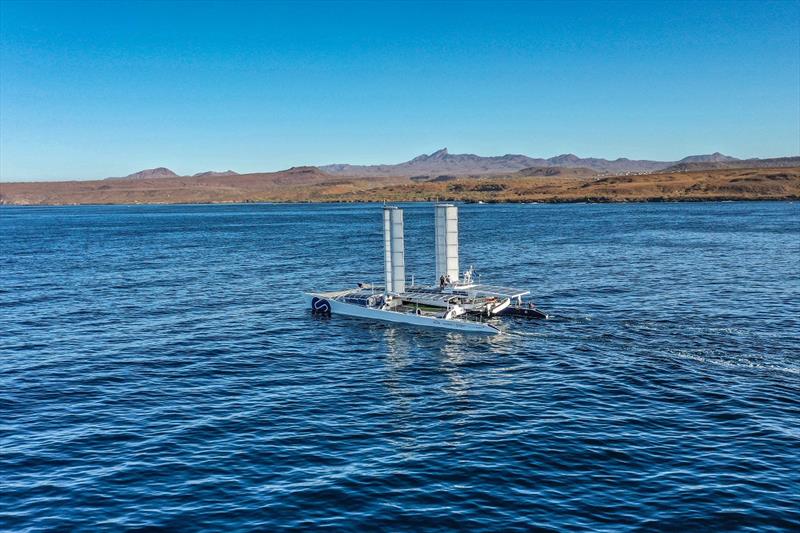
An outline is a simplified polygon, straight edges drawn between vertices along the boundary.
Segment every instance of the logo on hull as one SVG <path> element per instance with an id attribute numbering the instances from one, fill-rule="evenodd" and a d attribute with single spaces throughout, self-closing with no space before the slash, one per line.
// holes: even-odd
<path id="1" fill-rule="evenodd" d="M 311 300 L 311 308 L 313 313 L 318 314 L 329 315 L 331 312 L 331 308 L 330 304 L 327 300 L 315 297 Z"/>

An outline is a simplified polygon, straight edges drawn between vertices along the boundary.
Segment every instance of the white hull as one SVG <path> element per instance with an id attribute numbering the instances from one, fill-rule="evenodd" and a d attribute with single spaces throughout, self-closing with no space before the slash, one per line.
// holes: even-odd
<path id="1" fill-rule="evenodd" d="M 508 307 L 510 306 L 511 302 L 510 298 L 507 298 L 500 303 L 496 305 L 491 309 L 491 313 L 492 315 L 496 315 L 500 313 Z"/>
<path id="2" fill-rule="evenodd" d="M 305 293 L 304 297 L 307 305 L 311 309 L 314 298 L 318 298 L 317 305 L 322 305 L 321 300 L 329 306 L 330 313 L 395 323 L 399 323 L 424 327 L 452 330 L 471 333 L 496 334 L 500 332 L 497 328 L 488 324 L 458 319 L 447 319 L 371 308 L 338 301 L 324 293 Z"/>

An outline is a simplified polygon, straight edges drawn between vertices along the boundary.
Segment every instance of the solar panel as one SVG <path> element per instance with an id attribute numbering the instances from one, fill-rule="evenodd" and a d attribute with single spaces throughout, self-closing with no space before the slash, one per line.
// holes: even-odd
<path id="1" fill-rule="evenodd" d="M 485 295 L 495 296 L 505 298 L 515 298 L 530 294 L 529 290 L 517 288 L 481 284 L 477 284 L 470 287 L 467 290 L 476 292 Z"/>

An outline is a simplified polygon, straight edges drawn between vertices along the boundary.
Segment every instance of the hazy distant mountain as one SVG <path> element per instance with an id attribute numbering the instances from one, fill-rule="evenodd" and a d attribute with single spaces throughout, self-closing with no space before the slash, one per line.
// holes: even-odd
<path id="1" fill-rule="evenodd" d="M 451 154 L 444 148 L 429 155 L 424 154 L 404 163 L 389 165 L 362 165 L 336 164 L 319 167 L 322 171 L 337 175 L 364 176 L 411 176 L 425 174 L 439 175 L 446 174 L 487 174 L 509 172 L 514 172 L 525 168 L 537 166 L 546 166 L 546 161 L 542 159 L 534 159 L 523 155 L 509 154 L 503 156 L 485 157 L 469 154 Z"/>
<path id="2" fill-rule="evenodd" d="M 214 177 L 235 176 L 240 174 L 236 172 L 231 170 L 224 171 L 209 171 L 197 173 L 192 175 L 192 177 Z"/>
<path id="3" fill-rule="evenodd" d="M 146 179 L 169 178 L 178 177 L 178 175 L 168 168 L 161 167 L 151 169 L 147 169 L 122 177 L 117 177 L 105 178 L 108 179 L 128 179 L 135 180 Z"/>
<path id="4" fill-rule="evenodd" d="M 557 167 L 576 168 L 587 168 L 600 173 L 652 172 L 666 168 L 677 163 L 716 162 L 738 161 L 737 159 L 717 153 L 708 155 L 689 156 L 678 162 L 670 161 L 632 160 L 625 158 L 610 160 L 599 158 L 582 158 L 572 154 L 564 154 L 549 158 L 533 158 L 519 154 L 485 157 L 472 154 L 451 154 L 444 148 L 429 155 L 423 154 L 403 163 L 391 165 L 360 165 L 336 164 L 319 167 L 323 171 L 337 175 L 366 176 L 410 176 L 450 174 L 469 175 L 515 172 L 527 168 Z"/>
<path id="5" fill-rule="evenodd" d="M 442 176 L 452 178 L 458 176 L 508 174 L 524 171 L 521 175 L 532 176 L 577 175 L 641 173 L 667 170 L 676 172 L 681 171 L 726 168 L 759 168 L 800 166 L 800 157 L 789 157 L 766 159 L 739 159 L 716 152 L 712 154 L 688 156 L 678 161 L 633 160 L 625 158 L 610 160 L 599 158 L 582 158 L 572 154 L 564 154 L 546 159 L 534 158 L 519 154 L 486 157 L 472 154 L 450 154 L 446 147 L 429 154 L 423 154 L 403 163 L 395 164 L 366 165 L 335 164 L 318 167 L 300 167 L 287 170 L 295 179 L 300 170 L 313 168 L 314 171 L 336 176 L 361 177 L 413 177 L 415 181 L 426 181 Z M 208 178 L 241 176 L 232 170 L 200 172 L 191 176 L 180 176 L 168 168 L 159 167 L 140 171 L 118 179 L 135 180 L 169 178 Z M 569 174 L 558 169 L 574 169 Z M 552 172 L 543 171 L 548 168 L 557 169 Z"/>
<path id="6" fill-rule="evenodd" d="M 698 155 L 686 157 L 677 162 L 678 164 L 683 163 L 722 163 L 740 161 L 739 159 L 716 152 L 709 155 Z"/>
<path id="7" fill-rule="evenodd" d="M 111 177 L 105 179 L 128 179 L 133 180 L 169 178 L 182 177 L 166 167 L 159 167 L 151 169 L 147 169 L 122 177 Z M 224 171 L 209 171 L 197 173 L 191 176 L 195 178 L 202 177 L 214 177 L 235 176 L 239 174 L 231 170 Z"/>
<path id="8" fill-rule="evenodd" d="M 762 159 L 755 158 L 741 160 L 722 156 L 725 160 L 712 160 L 708 161 L 696 160 L 686 161 L 693 158 L 685 158 L 676 164 L 664 169 L 665 172 L 680 172 L 719 169 L 756 168 L 784 168 L 800 166 L 800 156 Z M 695 157 L 704 157 L 702 156 L 692 156 Z"/>
<path id="9" fill-rule="evenodd" d="M 577 167 L 588 168 L 597 172 L 606 173 L 623 173 L 652 172 L 662 169 L 671 164 L 671 162 L 667 162 L 647 160 L 631 160 L 627 158 L 618 158 L 614 160 L 609 160 L 601 158 L 581 158 L 572 154 L 566 154 L 557 156 L 545 160 L 549 166 L 559 166 L 569 168 L 575 168 Z"/>

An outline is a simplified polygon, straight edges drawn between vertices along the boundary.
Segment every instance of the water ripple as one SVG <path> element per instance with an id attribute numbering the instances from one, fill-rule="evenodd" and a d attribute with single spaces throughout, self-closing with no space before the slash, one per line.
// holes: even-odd
<path id="1" fill-rule="evenodd" d="M 382 254 L 378 206 L 335 205 L 145 206 L 41 208 L 2 208 L 0 226 L 0 528 L 12 530 L 227 529 L 238 530 L 308 528 L 411 530 L 797 530 L 800 526 L 800 271 L 800 210 L 795 202 L 698 204 L 462 206 L 462 265 L 474 264 L 486 279 L 532 287 L 537 303 L 553 315 L 549 321 L 509 321 L 503 335 L 489 338 L 402 328 L 341 317 L 313 317 L 301 306 L 300 291 L 380 280 Z M 417 278 L 433 270 L 432 209 L 420 204 L 407 206 L 407 264 Z"/>

